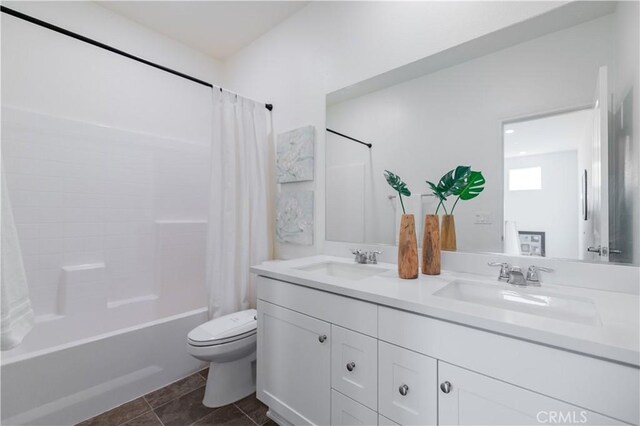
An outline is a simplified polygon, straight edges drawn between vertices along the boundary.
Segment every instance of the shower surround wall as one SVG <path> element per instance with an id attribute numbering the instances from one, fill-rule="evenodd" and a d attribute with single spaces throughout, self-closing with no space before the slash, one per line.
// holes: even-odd
<path id="1" fill-rule="evenodd" d="M 2 18 L 2 150 L 34 307 L 39 320 L 148 299 L 203 283 L 204 242 L 200 236 L 206 225 L 211 102 L 209 89 L 4 14 Z M 4 5 L 207 80 L 220 81 L 220 63 L 91 3 L 8 3 Z"/>
<path id="2" fill-rule="evenodd" d="M 182 347 L 187 332 L 207 319 L 204 266 L 212 111 L 210 89 L 2 13 L 2 155 L 28 277 L 28 283 L 37 318 L 34 329 L 17 348 L 2 354 L 2 424 L 74 424 L 185 376 L 201 367 Z M 3 2 L 3 5 L 207 81 L 222 82 L 220 63 L 89 2 Z"/>
<path id="3" fill-rule="evenodd" d="M 5 108 L 2 115 L 2 143 L 4 164 L 34 309 L 38 317 L 75 314 L 155 298 L 176 288 L 200 290 L 204 280 L 204 233 L 206 221 L 209 167 L 208 162 L 209 146 L 166 139 Z"/>

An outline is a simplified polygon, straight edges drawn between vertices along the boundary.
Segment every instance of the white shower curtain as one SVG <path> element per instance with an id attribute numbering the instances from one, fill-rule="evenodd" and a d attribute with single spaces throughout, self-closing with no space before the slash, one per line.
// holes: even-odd
<path id="1" fill-rule="evenodd" d="M 249 267 L 271 258 L 272 245 L 269 225 L 272 210 L 270 191 L 270 149 L 267 130 L 267 111 L 264 105 L 229 93 L 213 89 L 213 126 L 211 160 L 211 181 L 207 243 L 207 283 L 209 298 L 209 316 L 213 318 L 233 312 L 255 307 L 255 278 L 249 273 Z"/>
<path id="2" fill-rule="evenodd" d="M 0 216 L 1 222 L 0 273 L 0 350 L 8 350 L 20 344 L 32 328 L 34 324 L 34 313 L 30 302 L 28 286 L 16 228 L 11 207 L 4 171 L 2 166 L 1 210 Z"/>

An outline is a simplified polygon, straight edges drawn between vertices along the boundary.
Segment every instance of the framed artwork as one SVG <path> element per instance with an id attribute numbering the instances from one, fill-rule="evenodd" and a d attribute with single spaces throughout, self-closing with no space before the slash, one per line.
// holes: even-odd
<path id="1" fill-rule="evenodd" d="M 545 232 L 533 231 L 519 231 L 520 249 L 522 256 L 533 256 L 544 257 L 546 256 L 545 249 Z"/>
<path id="2" fill-rule="evenodd" d="M 283 183 L 309 181 L 314 179 L 314 139 L 315 131 L 313 126 L 306 126 L 287 132 L 278 135 L 276 147 L 277 183 Z"/>
<path id="3" fill-rule="evenodd" d="M 278 242 L 305 245 L 313 245 L 314 205 L 314 196 L 313 191 L 290 191 L 279 193 L 277 201 L 276 224 L 276 237 Z"/>

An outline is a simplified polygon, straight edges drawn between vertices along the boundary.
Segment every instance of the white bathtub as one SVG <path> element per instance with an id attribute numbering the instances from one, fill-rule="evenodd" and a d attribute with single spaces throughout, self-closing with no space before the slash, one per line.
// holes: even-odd
<path id="1" fill-rule="evenodd" d="M 1 355 L 1 425 L 25 424 L 34 425 L 72 425 L 165 385 L 200 369 L 205 365 L 191 357 L 186 351 L 186 336 L 188 331 L 207 320 L 207 312 L 202 297 L 194 297 L 156 299 L 150 297 L 111 307 L 101 312 L 39 321 L 20 346 Z"/>

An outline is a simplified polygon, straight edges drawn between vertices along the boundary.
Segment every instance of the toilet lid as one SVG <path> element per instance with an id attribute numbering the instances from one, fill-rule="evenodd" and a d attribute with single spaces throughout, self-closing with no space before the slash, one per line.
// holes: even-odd
<path id="1" fill-rule="evenodd" d="M 257 322 L 257 311 L 253 309 L 237 312 L 211 320 L 197 327 L 188 333 L 188 340 L 195 345 L 210 345 L 229 342 L 255 333 Z"/>

